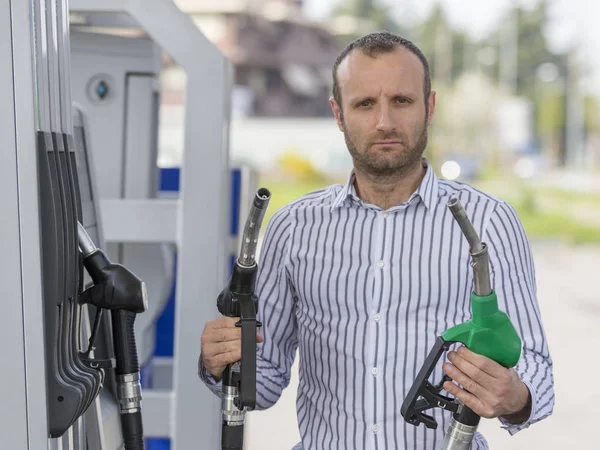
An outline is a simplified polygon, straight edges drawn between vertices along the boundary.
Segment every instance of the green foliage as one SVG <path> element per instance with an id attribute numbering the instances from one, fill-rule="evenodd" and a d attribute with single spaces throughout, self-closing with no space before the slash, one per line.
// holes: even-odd
<path id="1" fill-rule="evenodd" d="M 498 176 L 477 183 L 477 187 L 508 202 L 514 206 L 522 222 L 528 237 L 532 239 L 549 239 L 558 240 L 573 244 L 600 243 L 600 194 L 592 193 L 579 193 L 553 188 L 529 185 L 519 180 L 496 173 Z"/>
<path id="2" fill-rule="evenodd" d="M 494 181 L 476 184 L 478 187 L 511 203 L 515 208 L 530 239 L 545 239 L 560 240 L 573 244 L 600 243 L 600 221 L 587 220 L 574 212 L 578 210 L 585 209 L 592 211 L 600 211 L 600 194 L 581 194 L 553 189 L 528 187 L 514 180 L 496 179 Z M 277 210 L 303 195 L 331 184 L 330 180 L 300 182 L 291 180 L 284 180 L 270 176 L 261 176 L 260 185 L 269 188 L 273 194 L 265 218 L 266 224 Z M 345 183 L 344 179 L 336 182 Z"/>
<path id="3" fill-rule="evenodd" d="M 282 154 L 277 163 L 277 167 L 280 175 L 284 179 L 301 183 L 321 183 L 325 181 L 325 176 L 317 169 L 315 167 L 307 157 L 294 150 L 288 150 Z"/>
<path id="4" fill-rule="evenodd" d="M 530 238 L 557 239 L 572 244 L 579 244 L 600 243 L 600 228 L 578 221 L 571 217 L 556 213 L 531 213 L 524 209 L 519 207 L 516 208 L 527 234 Z"/>
<path id="5" fill-rule="evenodd" d="M 585 126 L 588 131 L 600 131 L 600 105 L 597 98 L 588 95 L 584 99 L 584 106 Z"/>
<path id="6" fill-rule="evenodd" d="M 562 93 L 552 92 L 539 97 L 537 118 L 538 126 L 538 131 L 543 135 L 547 135 L 564 126 L 565 124 L 565 115 L 564 110 L 565 98 Z"/>
<path id="7" fill-rule="evenodd" d="M 369 25 L 370 31 L 384 30 L 401 35 L 407 34 L 407 27 L 403 26 L 393 19 L 392 8 L 390 5 L 383 5 L 373 0 L 341 0 L 334 9 L 332 13 L 333 17 L 348 16 L 354 17 Z M 359 29 L 355 35 L 346 36 L 342 39 L 344 44 L 363 35 L 363 33 Z"/>
<path id="8" fill-rule="evenodd" d="M 261 176 L 259 185 L 268 188 L 271 192 L 271 199 L 264 219 L 263 220 L 266 225 L 274 213 L 279 209 L 302 196 L 308 193 L 322 188 L 330 184 L 324 181 L 320 182 L 302 182 L 290 180 L 286 181 L 270 176 Z"/>

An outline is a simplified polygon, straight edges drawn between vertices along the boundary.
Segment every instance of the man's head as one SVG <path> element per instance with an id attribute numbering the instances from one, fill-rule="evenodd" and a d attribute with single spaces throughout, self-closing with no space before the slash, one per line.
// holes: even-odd
<path id="1" fill-rule="evenodd" d="M 390 175 L 413 168 L 421 158 L 427 143 L 427 128 L 433 117 L 435 106 L 435 92 L 432 92 L 428 64 L 424 55 L 412 42 L 387 32 L 380 32 L 367 35 L 350 43 L 337 57 L 333 70 L 333 96 L 330 101 L 338 126 L 343 132 L 356 168 L 374 175 Z"/>

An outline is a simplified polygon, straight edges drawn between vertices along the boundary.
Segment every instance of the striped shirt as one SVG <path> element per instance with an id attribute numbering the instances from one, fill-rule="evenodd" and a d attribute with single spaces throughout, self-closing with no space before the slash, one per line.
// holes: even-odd
<path id="1" fill-rule="evenodd" d="M 430 411 L 439 424 L 436 430 L 406 424 L 400 413 L 401 405 L 437 336 L 454 325 L 471 319 L 469 298 L 474 284 L 467 241 L 445 204 L 452 195 L 458 196 L 480 237 L 489 247 L 491 284 L 498 295 L 499 307 L 509 315 L 524 344 L 516 370 L 532 394 L 532 413 L 526 422 L 516 426 L 500 420 L 511 435 L 551 414 L 554 403 L 552 364 L 537 302 L 534 266 L 527 237 L 512 205 L 462 183 L 438 179 L 426 159 L 427 171 L 422 183 L 407 202 L 385 210 L 357 198 L 352 173 L 346 185 L 336 185 L 308 194 L 277 211 L 267 227 L 262 248 L 256 291 L 259 299 L 259 318 L 263 323 L 264 343 L 257 347 L 257 408 L 272 407 L 290 381 L 290 369 L 299 346 L 298 424 L 302 442 L 293 449 L 315 450 L 374 449 L 438 449 L 449 424 L 451 414 L 438 408 Z M 220 388 L 200 364 L 200 377 L 217 393 Z M 477 432 L 472 449 L 488 449 L 484 436 Z M 442 379 L 442 357 L 430 380 L 437 384 Z"/>

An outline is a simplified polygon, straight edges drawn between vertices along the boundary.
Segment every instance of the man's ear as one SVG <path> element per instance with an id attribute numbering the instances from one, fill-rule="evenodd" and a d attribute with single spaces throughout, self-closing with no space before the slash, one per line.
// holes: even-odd
<path id="1" fill-rule="evenodd" d="M 334 97 L 330 97 L 329 100 L 336 122 L 338 126 L 339 130 L 343 132 L 343 125 L 341 117 L 342 115 L 341 110 L 339 106 L 335 100 Z"/>
<path id="2" fill-rule="evenodd" d="M 431 91 L 428 100 L 427 98 L 429 110 L 427 121 L 428 125 L 430 125 L 433 119 L 435 111 L 436 99 L 436 93 L 435 91 Z"/>

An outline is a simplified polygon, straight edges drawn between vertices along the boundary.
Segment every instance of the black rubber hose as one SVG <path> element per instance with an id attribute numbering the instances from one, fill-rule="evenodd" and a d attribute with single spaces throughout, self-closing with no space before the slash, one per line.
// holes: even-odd
<path id="1" fill-rule="evenodd" d="M 136 314 L 132 312 L 121 310 L 115 310 L 111 312 L 112 316 L 113 334 L 116 364 L 115 371 L 116 375 L 134 374 L 139 372 L 139 365 L 134 330 L 134 325 Z M 141 408 L 132 413 L 121 413 L 121 419 L 122 429 L 125 446 L 125 450 L 144 450 L 144 441 Z"/>
<path id="2" fill-rule="evenodd" d="M 243 440 L 244 434 L 243 435 L 244 425 L 236 426 L 229 426 L 223 422 L 222 427 L 222 433 L 221 437 L 222 443 L 222 450 L 243 450 Z"/>
<path id="3" fill-rule="evenodd" d="M 115 350 L 116 366 L 115 371 L 117 375 L 132 374 L 139 372 L 139 365 L 134 330 L 134 325 L 136 314 L 132 312 L 121 310 L 115 310 L 111 312 L 112 318 L 114 346 Z"/>
<path id="4" fill-rule="evenodd" d="M 144 440 L 141 410 L 136 411 L 138 412 L 127 414 L 121 414 L 121 420 L 124 442 L 125 446 L 125 450 L 144 450 Z"/>
<path id="5" fill-rule="evenodd" d="M 478 426 L 480 420 L 480 416 L 469 408 L 464 405 L 459 413 L 455 413 L 454 416 L 455 420 L 464 425 L 471 426 Z"/>

